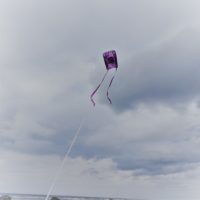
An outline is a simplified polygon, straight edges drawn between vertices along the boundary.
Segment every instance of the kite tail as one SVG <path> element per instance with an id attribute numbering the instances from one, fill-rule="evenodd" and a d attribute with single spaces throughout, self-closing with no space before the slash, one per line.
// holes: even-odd
<path id="1" fill-rule="evenodd" d="M 107 98 L 109 101 L 111 105 L 112 103 L 112 102 L 110 98 L 109 97 L 109 89 L 111 86 L 117 71 L 117 70 L 116 68 L 115 74 L 113 76 L 107 89 Z"/>
<path id="2" fill-rule="evenodd" d="M 108 69 L 107 71 L 102 79 L 100 83 L 97 87 L 93 92 L 90 97 L 91 100 L 93 104 L 94 107 L 95 105 L 95 103 L 93 99 L 94 94 L 95 94 L 100 87 L 104 80 L 108 72 Z"/>

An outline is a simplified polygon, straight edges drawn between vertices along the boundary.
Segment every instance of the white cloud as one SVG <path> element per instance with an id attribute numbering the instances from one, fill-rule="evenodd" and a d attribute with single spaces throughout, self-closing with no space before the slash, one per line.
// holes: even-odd
<path id="1" fill-rule="evenodd" d="M 102 196 L 121 196 L 157 199 L 164 198 L 169 199 L 176 198 L 195 199 L 199 194 L 198 189 L 195 185 L 199 185 L 199 86 L 199 19 L 198 2 L 194 0 L 190 1 L 168 0 L 162 2 L 157 0 L 148 1 L 127 0 L 123 1 L 105 0 L 97 2 L 76 0 L 42 1 L 9 0 L 0 2 L 0 140 L 0 159 L 0 187 L 2 191 L 17 192 L 47 192 L 53 174 L 60 162 L 60 156 L 64 154 L 81 120 L 84 115 L 86 120 L 81 132 L 55 191 L 59 193 Z M 104 95 L 105 83 L 95 98 L 97 105 L 94 110 L 89 101 L 89 95 L 98 83 L 105 70 L 102 58 L 102 51 L 113 48 L 117 50 L 120 66 L 110 93 L 113 100 L 113 106 L 109 105 Z"/>
<path id="2" fill-rule="evenodd" d="M 186 199 L 188 198 L 195 199 L 199 196 L 199 191 L 197 187 L 199 183 L 200 170 L 199 169 L 199 163 L 195 169 L 184 172 L 167 175 L 145 176 L 146 175 L 137 176 L 131 171 L 124 171 L 116 168 L 116 164 L 110 159 L 97 160 L 93 159 L 86 160 L 78 156 L 76 159 L 68 159 L 65 164 L 64 169 L 57 180 L 53 193 L 73 195 L 84 195 L 99 196 L 100 193 L 103 196 L 142 198 L 159 199 L 179 198 Z M 57 156 L 32 156 L 24 154 L 6 153 L 3 157 L 1 154 L 1 160 L 0 164 L 1 172 L 0 178 L 6 182 L 0 182 L 1 189 L 7 192 L 22 191 L 26 190 L 28 192 L 36 193 L 40 192 L 43 193 L 47 192 L 52 182 L 53 175 L 62 160 Z"/>

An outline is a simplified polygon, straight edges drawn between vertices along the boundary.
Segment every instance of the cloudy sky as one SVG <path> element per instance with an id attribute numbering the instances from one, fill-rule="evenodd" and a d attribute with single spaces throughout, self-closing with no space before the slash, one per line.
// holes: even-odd
<path id="1" fill-rule="evenodd" d="M 0 0 L 0 192 L 40 193 L 47 194 L 53 178 L 82 119 L 84 123 L 79 136 L 66 162 L 53 190 L 53 194 L 124 197 L 155 200 L 160 199 L 167 200 L 186 199 L 194 200 L 199 199 L 200 169 L 200 26 L 199 0 L 191 0 L 85 0 Z M 103 52 L 114 48 L 118 53 L 119 69 L 109 94 L 114 104 L 110 106 L 105 96 L 105 88 L 114 71 L 110 72 L 104 84 L 95 98 L 97 104 L 94 109 L 88 97 L 97 85 L 105 72 L 105 68 L 102 57 Z"/>

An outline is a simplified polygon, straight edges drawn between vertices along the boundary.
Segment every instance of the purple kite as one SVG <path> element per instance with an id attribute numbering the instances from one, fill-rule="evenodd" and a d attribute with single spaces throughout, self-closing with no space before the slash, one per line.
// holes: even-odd
<path id="1" fill-rule="evenodd" d="M 109 101 L 111 105 L 112 103 L 112 102 L 110 98 L 109 97 L 109 88 L 110 88 L 114 78 L 117 71 L 118 65 L 117 59 L 117 55 L 115 50 L 111 50 L 111 51 L 104 52 L 103 55 L 104 60 L 106 67 L 107 71 L 104 76 L 101 82 L 100 83 L 91 95 L 90 98 L 94 106 L 95 106 L 95 103 L 93 99 L 94 94 L 95 94 L 100 87 L 104 80 L 107 74 L 110 69 L 115 68 L 116 70 L 114 75 L 113 76 L 107 89 L 107 98 Z"/>

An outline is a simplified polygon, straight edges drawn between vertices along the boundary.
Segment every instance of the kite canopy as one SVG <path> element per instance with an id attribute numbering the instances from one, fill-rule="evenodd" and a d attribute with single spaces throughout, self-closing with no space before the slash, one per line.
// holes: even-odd
<path id="1" fill-rule="evenodd" d="M 108 51 L 103 53 L 103 56 L 107 71 L 108 70 L 114 68 L 116 68 L 117 70 L 118 66 L 116 51 L 114 50 L 111 51 Z"/>
<path id="2" fill-rule="evenodd" d="M 93 99 L 94 94 L 95 94 L 100 87 L 104 80 L 107 74 L 110 69 L 115 68 L 117 72 L 118 64 L 117 59 L 117 55 L 115 50 L 111 50 L 111 51 L 104 52 L 103 55 L 104 60 L 106 67 L 107 71 L 104 76 L 100 83 L 97 87 L 93 92 L 90 97 L 91 100 L 94 106 L 95 106 L 95 103 Z M 116 73 L 115 71 L 115 73 L 110 81 L 110 83 L 107 89 L 107 98 L 109 101 L 111 105 L 112 103 L 112 102 L 110 98 L 109 97 L 109 88 L 110 88 Z"/>

